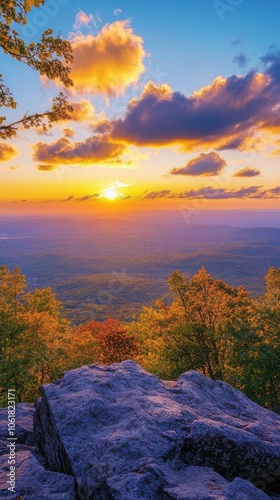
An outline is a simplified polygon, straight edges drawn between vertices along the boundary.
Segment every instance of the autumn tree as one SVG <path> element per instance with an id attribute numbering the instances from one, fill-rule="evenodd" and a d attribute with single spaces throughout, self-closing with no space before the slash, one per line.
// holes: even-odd
<path id="1" fill-rule="evenodd" d="M 244 389 L 248 394 L 260 404 L 267 406 L 280 414 L 280 372 L 279 368 L 280 364 L 280 269 L 270 267 L 265 277 L 266 287 L 266 291 L 265 295 L 260 302 L 256 310 L 258 327 L 258 338 L 251 350 L 246 369 L 250 372 L 247 377 Z"/>
<path id="2" fill-rule="evenodd" d="M 252 303 L 245 289 L 241 287 L 237 289 L 220 280 L 216 280 L 207 272 L 205 268 L 201 268 L 190 280 L 178 271 L 174 271 L 168 281 L 170 288 L 174 294 L 174 301 L 170 304 L 166 304 L 161 301 L 156 302 L 156 308 L 145 307 L 138 321 L 131 324 L 131 331 L 136 335 L 141 347 L 140 359 L 145 368 L 154 372 L 164 378 L 177 378 L 184 370 L 195 369 L 214 379 L 232 379 L 236 384 L 240 381 L 240 377 L 237 373 L 238 360 L 242 355 L 240 348 L 240 339 L 244 340 L 242 348 L 246 349 L 246 343 L 245 338 L 252 338 Z"/>
<path id="3" fill-rule="evenodd" d="M 202 267 L 193 277 L 190 281 L 178 271 L 173 272 L 168 281 L 170 288 L 174 292 L 176 299 L 184 310 L 184 321 L 188 331 L 187 335 L 189 347 L 189 352 L 195 366 L 213 379 L 224 378 L 230 350 L 235 339 L 245 326 L 251 305 L 246 291 L 241 287 L 237 289 L 220 280 L 216 280 Z"/>
<path id="4" fill-rule="evenodd" d="M 280 269 L 270 268 L 265 278 L 266 284 L 266 295 L 258 300 L 252 300 L 243 287 L 235 288 L 220 280 L 216 280 L 202 267 L 190 280 L 178 271 L 174 271 L 167 282 L 174 294 L 174 300 L 170 305 L 158 300 L 155 307 L 144 307 L 138 320 L 131 323 L 129 329 L 137 338 L 140 348 L 138 359 L 145 368 L 163 378 L 171 379 L 177 378 L 181 373 L 190 369 L 195 369 L 214 379 L 222 379 L 246 393 L 254 401 L 275 411 L 280 413 L 280 329 Z"/>
<path id="5" fill-rule="evenodd" d="M 100 363 L 109 364 L 116 362 L 120 362 L 126 359 L 136 358 L 139 348 L 134 335 L 129 333 L 127 328 L 123 325 L 122 325 L 118 319 L 109 318 L 102 322 L 93 320 L 88 323 L 78 327 L 75 333 L 76 337 L 80 335 L 86 335 L 87 341 L 91 338 L 87 336 L 89 333 L 94 342 L 92 346 L 95 351 L 95 361 Z"/>
<path id="6" fill-rule="evenodd" d="M 129 325 L 129 331 L 137 339 L 139 346 L 139 352 L 137 360 L 146 370 L 156 374 L 163 379 L 174 379 L 184 372 L 195 367 L 189 355 L 188 343 L 186 340 L 183 308 L 179 304 L 174 302 L 170 305 L 166 304 L 162 301 L 158 299 L 154 307 L 144 307 L 138 319 Z"/>
<path id="7" fill-rule="evenodd" d="M 0 375 L 1 399 L 5 404 L 5 389 L 14 387 L 18 400 L 32 401 L 37 397 L 39 386 L 43 383 L 51 381 L 60 376 L 69 364 L 69 347 L 72 341 L 72 337 L 68 322 L 62 317 L 61 305 L 50 288 L 26 293 L 26 277 L 20 273 L 19 267 L 11 272 L 3 265 L 0 269 L 0 360 L 1 370 Z"/>
<path id="8" fill-rule="evenodd" d="M 39 73 L 41 76 L 45 76 L 51 80 L 57 79 L 66 87 L 72 86 L 72 82 L 70 78 L 70 64 L 73 60 L 71 44 L 68 40 L 63 40 L 60 36 L 54 37 L 51 29 L 45 30 L 42 34 L 40 42 L 34 42 L 26 43 L 20 36 L 16 28 L 23 26 L 27 24 L 27 15 L 32 8 L 38 8 L 44 4 L 44 0 L 2 0 L 0 7 L 0 47 L 3 52 L 19 62 L 23 63 Z M 70 118 L 70 114 L 72 110 L 63 92 L 53 99 L 52 107 L 41 113 L 26 114 L 23 116 L 7 123 L 6 116 L 0 116 L 0 138 L 5 139 L 15 136 L 20 125 L 26 128 L 41 125 L 45 130 L 58 120 Z M 2 74 L 0 74 L 0 108 L 7 108 L 16 109 L 17 103 L 10 89 L 5 85 Z"/>

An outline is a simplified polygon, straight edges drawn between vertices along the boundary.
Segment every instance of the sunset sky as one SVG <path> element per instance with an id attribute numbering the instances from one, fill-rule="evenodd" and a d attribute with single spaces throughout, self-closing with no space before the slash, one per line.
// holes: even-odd
<path id="1" fill-rule="evenodd" d="M 18 30 L 26 42 L 37 40 L 41 32 L 49 27 L 72 42 L 74 55 L 71 77 L 75 86 L 67 92 L 74 109 L 72 120 L 59 123 L 47 134 L 40 130 L 19 130 L 18 138 L 0 143 L 1 192 L 0 207 L 5 212 L 20 210 L 53 211 L 85 211 L 172 208 L 194 206 L 207 209 L 280 208 L 280 47 L 279 32 L 280 2 L 274 0 L 166 0 L 147 2 L 123 0 L 47 0 L 45 6 L 30 12 L 28 25 Z M 26 112 L 43 112 L 49 105 L 51 98 L 63 89 L 61 85 L 40 78 L 37 73 L 1 53 L 1 74 L 18 102 L 17 111 L 1 110 L 12 122 Z"/>

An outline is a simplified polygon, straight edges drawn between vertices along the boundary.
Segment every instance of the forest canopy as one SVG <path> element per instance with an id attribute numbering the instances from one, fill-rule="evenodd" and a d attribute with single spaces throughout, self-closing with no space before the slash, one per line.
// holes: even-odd
<path id="1" fill-rule="evenodd" d="M 6 388 L 14 387 L 19 401 L 33 401 L 37 398 L 40 385 L 61 377 L 64 371 L 86 364 L 97 363 L 109 364 L 127 359 L 134 359 L 146 369 L 164 379 L 175 379 L 183 372 L 194 369 L 215 380 L 223 380 L 238 388 L 259 404 L 279 412 L 280 384 L 279 364 L 280 360 L 280 269 L 270 268 L 265 278 L 267 292 L 257 300 L 252 300 L 244 287 L 235 288 L 221 280 L 213 278 L 203 266 L 191 279 L 175 270 L 168 279 L 168 284 L 174 298 L 169 304 L 159 298 L 153 307 L 144 307 L 138 318 L 129 323 L 123 324 L 116 318 L 107 318 L 103 323 L 94 319 L 74 327 L 64 317 L 63 308 L 51 288 L 28 291 L 26 278 L 17 267 L 11 272 L 3 265 L 0 269 L 0 353 L 1 371 L 0 375 L 1 403 L 5 405 Z"/>

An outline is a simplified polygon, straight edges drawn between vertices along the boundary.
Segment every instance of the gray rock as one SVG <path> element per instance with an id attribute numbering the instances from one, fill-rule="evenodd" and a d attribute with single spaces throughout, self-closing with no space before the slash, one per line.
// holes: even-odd
<path id="1" fill-rule="evenodd" d="M 24 444 L 27 446 L 34 446 L 35 443 L 33 429 L 33 420 L 35 409 L 34 404 L 22 403 L 18 403 L 15 407 L 15 432 L 17 440 L 17 444 Z M 0 408 L 0 440 L 5 443 L 8 436 L 8 408 Z M 1 450 L 6 452 L 6 446 Z"/>
<path id="2" fill-rule="evenodd" d="M 190 466 L 190 467 L 183 466 L 177 462 L 170 462 L 167 464 L 161 464 L 154 462 L 150 462 L 137 471 L 110 478 L 107 483 L 113 499 L 142 500 L 233 500 L 269 500 L 269 497 L 263 492 L 259 490 L 248 481 L 238 478 L 230 483 L 212 469 L 203 467 Z"/>
<path id="3" fill-rule="evenodd" d="M 248 479 L 273 492 L 279 491 L 280 437 L 280 417 L 254 404 L 241 393 L 224 383 L 212 381 L 202 375 L 192 371 L 182 375 L 176 383 L 163 382 L 148 373 L 131 360 L 110 366 L 91 365 L 67 372 L 61 380 L 42 387 L 42 399 L 36 403 L 35 430 L 38 445 L 52 469 L 75 477 L 79 499 L 152 500 L 212 500 L 251 499 L 262 500 L 270 498 L 246 480 Z"/>
<path id="4" fill-rule="evenodd" d="M 1 455 L 0 460 L 1 471 L 0 478 L 0 496 L 9 498 L 9 500 L 16 500 L 20 498 L 27 500 L 76 500 L 74 478 L 57 472 L 48 471 L 39 463 L 34 455 L 29 450 L 23 451 L 19 450 L 16 454 L 16 480 L 15 493 L 8 490 L 9 484 L 7 484 L 7 474 L 10 468 L 8 461 L 9 455 Z"/>
<path id="5" fill-rule="evenodd" d="M 228 485 L 225 489 L 224 493 L 225 497 L 225 500 L 268 500 L 269 498 L 265 493 L 258 489 L 248 481 L 244 480 L 240 478 L 235 478 L 233 482 Z"/>

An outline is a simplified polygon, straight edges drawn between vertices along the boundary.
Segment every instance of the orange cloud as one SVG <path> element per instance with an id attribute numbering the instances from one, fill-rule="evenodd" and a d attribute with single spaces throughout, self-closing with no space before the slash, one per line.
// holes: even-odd
<path id="1" fill-rule="evenodd" d="M 95 109 L 94 107 L 88 99 L 81 99 L 80 101 L 76 102 L 72 102 L 70 103 L 73 109 L 71 113 L 71 120 L 78 122 L 88 121 L 92 121 L 95 115 Z"/>
<path id="2" fill-rule="evenodd" d="M 64 137 L 49 144 L 41 142 L 38 143 L 33 146 L 34 155 L 33 156 L 35 160 L 40 162 L 38 169 L 41 170 L 52 170 L 63 164 L 72 165 L 76 165 L 76 164 L 88 166 L 95 164 L 120 165 L 125 162 L 122 159 L 122 155 L 126 154 L 126 148 L 123 144 L 112 143 L 105 137 L 92 136 L 81 142 L 71 142 L 68 138 Z"/>
<path id="3" fill-rule="evenodd" d="M 72 66 L 71 77 L 74 83 L 74 88 L 78 93 L 103 94 L 111 96 L 117 96 L 122 95 L 128 86 L 137 82 L 142 73 L 146 70 L 143 62 L 146 55 L 143 45 L 143 39 L 139 36 L 135 35 L 128 21 L 117 21 L 103 27 L 97 36 L 90 34 L 86 36 L 80 34 L 76 36 L 72 42 L 74 61 Z"/>
<path id="4" fill-rule="evenodd" d="M 0 161 L 8 161 L 12 158 L 16 156 L 18 153 L 17 149 L 13 146 L 9 145 L 5 143 L 0 143 Z"/>

